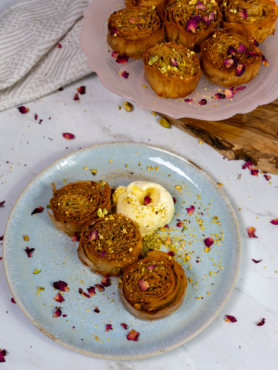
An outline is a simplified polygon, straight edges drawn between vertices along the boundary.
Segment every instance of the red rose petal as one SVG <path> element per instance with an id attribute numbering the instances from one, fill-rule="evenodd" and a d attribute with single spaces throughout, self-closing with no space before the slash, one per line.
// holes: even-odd
<path id="1" fill-rule="evenodd" d="M 38 119 L 38 115 L 36 113 L 34 116 L 35 121 L 36 120 Z"/>
<path id="2" fill-rule="evenodd" d="M 213 238 L 209 237 L 204 240 L 204 245 L 205 243 L 206 247 L 211 247 L 214 243 L 214 242 Z"/>
<path id="3" fill-rule="evenodd" d="M 262 56 L 262 60 L 261 60 L 264 66 L 268 66 L 269 64 L 268 60 L 266 59 L 264 55 Z"/>
<path id="4" fill-rule="evenodd" d="M 58 47 L 59 49 L 63 47 L 62 46 L 60 43 L 57 45 L 57 49 Z"/>
<path id="5" fill-rule="evenodd" d="M 54 298 L 54 300 L 60 303 L 61 303 L 66 300 L 63 298 L 63 297 L 60 293 L 60 291 Z"/>
<path id="6" fill-rule="evenodd" d="M 155 265 L 151 265 L 151 266 L 146 267 L 151 271 L 157 266 Z"/>
<path id="7" fill-rule="evenodd" d="M 233 89 L 234 93 L 238 93 L 238 92 L 243 90 L 246 89 L 246 86 L 240 86 L 238 87 L 237 87 Z"/>
<path id="8" fill-rule="evenodd" d="M 234 49 L 235 48 L 230 46 L 227 51 L 227 54 L 230 55 L 235 55 L 236 54 L 236 50 Z"/>
<path id="9" fill-rule="evenodd" d="M 125 71 L 121 72 L 120 71 L 119 75 L 124 78 L 127 79 L 128 79 L 129 75 L 129 73 Z"/>
<path id="10" fill-rule="evenodd" d="M 225 320 L 226 322 L 230 322 L 233 323 L 237 322 L 237 320 L 234 316 L 228 315 L 226 315 Z"/>
<path id="11" fill-rule="evenodd" d="M 200 16 L 202 15 L 196 15 L 191 18 L 191 19 L 197 21 L 195 22 L 199 23 L 202 17 Z"/>
<path id="12" fill-rule="evenodd" d="M 174 204 L 176 204 L 176 198 L 174 196 L 173 199 Z"/>
<path id="13" fill-rule="evenodd" d="M 166 228 L 169 228 L 169 225 L 167 224 L 163 226 Z"/>
<path id="14" fill-rule="evenodd" d="M 77 87 L 77 91 L 82 95 L 86 93 L 86 86 L 82 86 L 78 88 Z"/>
<path id="15" fill-rule="evenodd" d="M 110 32 L 110 35 L 118 34 L 119 32 L 119 30 L 115 27 L 113 27 Z"/>
<path id="16" fill-rule="evenodd" d="M 130 342 L 130 340 L 137 341 L 140 334 L 140 333 L 136 331 L 133 329 L 130 331 L 129 332 L 127 336 L 127 338 Z"/>
<path id="17" fill-rule="evenodd" d="M 76 234 L 75 232 L 73 236 L 72 237 L 72 241 L 74 242 L 78 242 L 80 239 L 80 234 L 78 231 Z"/>
<path id="18" fill-rule="evenodd" d="M 263 326 L 265 323 L 265 318 L 263 318 L 259 323 L 258 321 L 257 326 Z"/>
<path id="19" fill-rule="evenodd" d="M 73 100 L 76 101 L 80 100 L 79 95 L 77 92 L 74 96 Z"/>
<path id="20" fill-rule="evenodd" d="M 93 230 L 93 232 L 92 230 L 88 236 L 88 240 L 90 241 L 93 241 L 97 239 L 98 237 L 98 232 L 97 230 Z"/>
<path id="21" fill-rule="evenodd" d="M 256 229 L 253 227 L 249 227 L 247 230 L 247 231 L 249 238 L 257 238 L 257 236 L 255 234 Z"/>
<path id="22" fill-rule="evenodd" d="M 239 53 L 242 53 L 246 51 L 247 47 L 245 45 L 241 44 L 240 45 L 237 50 Z"/>
<path id="23" fill-rule="evenodd" d="M 86 294 L 88 293 L 82 292 L 84 291 L 80 288 L 79 287 L 79 292 L 83 297 L 90 298 L 90 295 Z"/>
<path id="24" fill-rule="evenodd" d="M 116 51 L 114 51 L 111 53 L 111 57 L 117 58 L 117 54 Z"/>
<path id="25" fill-rule="evenodd" d="M 206 10 L 206 6 L 200 1 L 197 1 L 196 9 L 201 9 L 199 10 L 205 11 Z"/>
<path id="26" fill-rule="evenodd" d="M 97 306 L 95 306 L 94 312 L 99 313 L 100 313 L 100 312 Z"/>
<path id="27" fill-rule="evenodd" d="M 186 29 L 187 31 L 191 31 L 192 33 L 196 33 L 197 25 L 197 21 L 193 19 L 191 19 L 187 22 Z"/>
<path id="28" fill-rule="evenodd" d="M 24 106 L 20 106 L 19 108 L 18 106 L 18 109 L 21 114 L 25 114 L 29 112 L 29 108 L 28 108 Z"/>
<path id="29" fill-rule="evenodd" d="M 254 176 L 258 177 L 259 175 L 259 170 L 255 169 L 252 169 L 251 171 L 251 175 Z"/>
<path id="30" fill-rule="evenodd" d="M 88 288 L 87 287 L 88 292 L 91 297 L 96 294 L 95 289 L 96 288 L 92 286 Z"/>
<path id="31" fill-rule="evenodd" d="M 197 104 L 202 106 L 207 104 L 207 100 L 206 99 L 202 99 L 198 102 L 199 103 Z"/>
<path id="32" fill-rule="evenodd" d="M 0 257 L 0 261 L 4 258 Z"/>
<path id="33" fill-rule="evenodd" d="M 101 281 L 101 284 L 105 286 L 106 287 L 111 286 L 111 280 L 109 276 L 106 276 L 108 277 L 104 277 Z"/>
<path id="34" fill-rule="evenodd" d="M 277 219 L 273 219 L 271 222 L 270 220 L 271 224 L 276 225 L 278 225 L 278 218 L 275 218 Z"/>
<path id="35" fill-rule="evenodd" d="M 127 330 L 128 326 L 127 324 L 123 323 L 119 324 L 126 330 Z"/>
<path id="36" fill-rule="evenodd" d="M 45 207 L 40 207 L 42 206 L 39 207 L 34 209 L 32 213 L 31 214 L 31 215 L 43 212 L 44 208 Z"/>
<path id="37" fill-rule="evenodd" d="M 168 255 L 172 257 L 174 256 L 174 252 L 172 251 L 170 251 L 166 253 L 168 254 Z"/>
<path id="38" fill-rule="evenodd" d="M 124 65 L 128 62 L 129 58 L 127 55 L 123 54 L 122 55 L 118 55 L 116 61 L 116 62 L 120 64 L 124 64 Z"/>
<path id="39" fill-rule="evenodd" d="M 258 260 L 252 259 L 253 262 L 256 263 L 256 264 L 261 262 L 263 260 Z"/>
<path id="40" fill-rule="evenodd" d="M 13 299 L 15 298 L 11 298 L 11 302 L 15 304 L 16 304 L 15 300 Z"/>
<path id="41" fill-rule="evenodd" d="M 250 51 L 252 52 L 248 51 L 244 53 L 248 56 L 255 57 L 260 57 L 258 56 L 260 55 L 255 52 L 254 52 Z"/>
<path id="42" fill-rule="evenodd" d="M 259 47 L 259 44 L 255 38 L 254 37 L 251 41 L 255 46 Z"/>
<path id="43" fill-rule="evenodd" d="M 246 19 L 248 16 L 247 10 L 245 9 L 243 9 L 240 13 L 239 11 L 239 15 L 244 19 Z"/>
<path id="44" fill-rule="evenodd" d="M 219 99 L 217 100 L 224 99 L 225 99 L 226 95 L 225 97 L 225 94 L 217 93 L 214 95 L 214 99 Z"/>
<path id="45" fill-rule="evenodd" d="M 183 222 L 181 221 L 180 221 L 175 225 L 178 227 L 182 227 L 183 226 Z"/>
<path id="46" fill-rule="evenodd" d="M 192 215 L 195 209 L 196 208 L 192 205 L 190 208 L 186 208 L 188 215 Z"/>
<path id="47" fill-rule="evenodd" d="M 104 291 L 105 289 L 103 285 L 101 284 L 96 284 L 95 286 L 98 290 L 100 292 Z"/>
<path id="48" fill-rule="evenodd" d="M 63 137 L 67 140 L 71 140 L 75 138 L 75 135 L 74 135 L 70 133 L 63 133 Z"/>
<path id="49" fill-rule="evenodd" d="M 55 318 L 60 317 L 62 313 L 61 308 L 62 307 L 56 307 L 56 312 L 55 310 L 53 318 Z"/>
<path id="50" fill-rule="evenodd" d="M 144 199 L 144 204 L 147 205 L 151 202 L 151 198 L 148 196 L 147 195 Z"/>
<path id="51" fill-rule="evenodd" d="M 59 282 L 54 282 L 53 285 L 54 288 L 61 291 L 65 292 L 69 290 L 68 285 L 66 282 L 62 281 L 57 281 Z"/>
<path id="52" fill-rule="evenodd" d="M 5 362 L 5 358 L 4 358 L 6 355 L 6 350 L 4 349 L 2 350 L 0 350 L 0 363 L 3 362 Z"/>
<path id="53" fill-rule="evenodd" d="M 147 281 L 139 280 L 139 287 L 140 287 L 142 291 L 146 291 L 149 287 L 149 283 Z"/>
<path id="54" fill-rule="evenodd" d="M 108 331 L 113 330 L 112 325 L 111 324 L 107 324 L 106 327 L 105 332 L 110 332 Z"/>
<path id="55" fill-rule="evenodd" d="M 0 236 L 0 241 L 3 241 L 4 237 L 4 235 Z"/>
<path id="56" fill-rule="evenodd" d="M 28 245 L 25 250 L 25 251 L 27 254 L 28 258 L 32 257 L 32 253 L 35 249 L 34 248 L 30 248 L 29 250 Z"/>
<path id="57" fill-rule="evenodd" d="M 67 317 L 67 315 L 65 314 L 61 315 L 64 317 Z"/>
<path id="58" fill-rule="evenodd" d="M 264 177 L 268 182 L 271 178 L 271 176 L 269 175 L 264 175 Z"/>
<path id="59" fill-rule="evenodd" d="M 65 88 L 61 87 L 57 90 L 59 91 L 63 91 L 64 89 Z"/>
<path id="60" fill-rule="evenodd" d="M 247 161 L 242 167 L 242 169 L 244 169 L 248 168 L 250 170 L 251 169 L 255 169 L 255 168 L 252 163 L 251 161 Z"/>
<path id="61" fill-rule="evenodd" d="M 183 101 L 188 103 L 193 102 L 193 99 L 188 99 L 188 98 Z"/>
<path id="62" fill-rule="evenodd" d="M 239 64 L 237 67 L 236 72 L 236 76 L 240 76 L 245 72 L 245 68 L 246 69 L 244 64 Z"/>
<path id="63" fill-rule="evenodd" d="M 0 201 L 0 207 L 4 207 L 3 206 L 5 202 L 6 201 L 2 201 L 1 203 Z"/>
<path id="64" fill-rule="evenodd" d="M 224 64 L 226 68 L 230 68 L 234 63 L 234 60 L 231 58 L 227 58 L 224 60 Z"/>

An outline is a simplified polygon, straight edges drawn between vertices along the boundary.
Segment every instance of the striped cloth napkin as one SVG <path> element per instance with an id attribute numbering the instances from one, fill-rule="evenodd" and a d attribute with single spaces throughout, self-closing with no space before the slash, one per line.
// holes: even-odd
<path id="1" fill-rule="evenodd" d="M 58 89 L 92 72 L 88 66 L 86 57 L 81 50 L 79 38 L 83 22 L 82 13 L 91 0 L 24 0 L 15 4 L 0 15 L 0 111 L 18 105 L 37 99 Z"/>

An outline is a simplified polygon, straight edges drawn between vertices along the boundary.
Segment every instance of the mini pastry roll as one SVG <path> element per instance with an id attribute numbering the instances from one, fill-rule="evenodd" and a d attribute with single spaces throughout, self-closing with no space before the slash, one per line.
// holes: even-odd
<path id="1" fill-rule="evenodd" d="M 110 47 L 120 55 L 125 55 L 131 58 L 138 59 L 142 58 L 144 52 L 147 47 L 153 44 L 163 42 L 164 36 L 164 26 L 159 16 L 155 10 L 139 7 L 134 7 L 136 8 L 124 9 L 116 12 L 111 15 L 108 20 L 108 35 L 107 37 Z"/>
<path id="2" fill-rule="evenodd" d="M 160 319 L 170 315 L 178 309 L 182 303 L 184 298 L 187 285 L 187 279 L 181 265 L 173 260 L 167 253 L 159 251 L 152 251 L 147 254 L 147 257 L 132 265 L 126 269 L 122 280 L 120 296 L 124 305 L 130 313 L 139 318 L 149 320 Z"/>
<path id="3" fill-rule="evenodd" d="M 198 58 L 195 52 L 188 49 L 182 45 L 171 42 L 152 46 L 145 51 L 143 58 L 145 77 L 151 87 L 156 93 L 158 96 L 168 98 L 182 98 L 192 93 L 196 88 L 201 76 L 201 70 Z"/>
<path id="4" fill-rule="evenodd" d="M 213 83 L 226 87 L 235 87 L 249 82 L 258 74 L 261 62 L 262 53 L 258 47 L 253 42 L 249 37 L 249 39 L 243 35 L 227 29 L 218 29 L 212 32 L 212 36 L 202 43 L 201 48 L 200 59 L 201 67 L 206 77 Z"/>
<path id="5" fill-rule="evenodd" d="M 111 189 L 107 182 L 101 181 L 100 183 L 92 181 L 77 181 L 68 184 L 58 190 L 53 182 L 53 196 L 50 200 L 50 207 L 53 214 L 48 211 L 50 219 L 56 228 L 69 236 L 73 236 L 76 233 L 81 232 L 85 224 L 94 217 L 98 215 L 103 216 L 108 213 L 111 207 L 110 201 Z"/>
<path id="6" fill-rule="evenodd" d="M 193 50 L 196 45 L 200 45 L 208 36 L 211 31 L 219 25 L 222 18 L 222 14 L 219 8 L 218 3 L 214 0 L 208 1 L 186 0 L 182 0 L 180 1 L 172 2 L 167 6 L 165 16 L 165 23 L 166 39 L 181 44 L 190 49 Z"/>
<path id="7" fill-rule="evenodd" d="M 152 8 L 152 9 L 157 11 L 159 14 L 160 12 L 164 14 L 166 7 L 169 2 L 169 0 L 125 0 L 125 3 L 127 8 L 138 7 Z"/>
<path id="8" fill-rule="evenodd" d="M 138 261 L 138 257 L 142 251 L 142 237 L 138 225 L 130 219 L 119 214 L 114 214 L 101 218 L 91 220 L 84 228 L 81 234 L 78 251 L 78 255 L 81 261 L 90 268 L 93 272 L 97 272 L 105 276 L 116 276 L 128 266 Z"/>
<path id="9" fill-rule="evenodd" d="M 251 37 L 256 39 L 257 42 L 264 42 L 267 37 L 275 32 L 276 21 L 278 16 L 278 7 L 273 0 L 232 0 L 224 3 L 224 16 L 221 25 L 223 28 L 227 28 L 241 33 L 246 30 L 250 33 Z"/>

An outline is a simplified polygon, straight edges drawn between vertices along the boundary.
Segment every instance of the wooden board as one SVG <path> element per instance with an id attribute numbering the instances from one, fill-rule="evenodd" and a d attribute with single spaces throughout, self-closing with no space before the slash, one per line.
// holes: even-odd
<path id="1" fill-rule="evenodd" d="M 278 99 L 272 103 L 258 107 L 252 112 L 244 114 L 237 114 L 231 118 L 220 121 L 203 121 L 190 118 L 174 119 L 163 114 L 161 116 L 168 119 L 170 123 L 184 131 L 210 145 L 225 157 L 232 160 L 241 160 L 250 161 L 259 169 L 274 174 L 278 174 Z"/>

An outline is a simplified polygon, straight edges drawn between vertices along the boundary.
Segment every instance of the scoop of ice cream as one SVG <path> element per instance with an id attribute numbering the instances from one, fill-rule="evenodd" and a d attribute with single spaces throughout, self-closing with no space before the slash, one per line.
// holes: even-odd
<path id="1" fill-rule="evenodd" d="M 162 186 L 156 183 L 139 181 L 130 184 L 126 187 L 121 186 L 117 188 L 113 195 L 113 200 L 116 205 L 116 211 L 128 217 L 138 223 L 139 226 L 143 235 L 150 233 L 170 222 L 172 218 L 175 209 L 173 199 L 169 192 Z"/>

